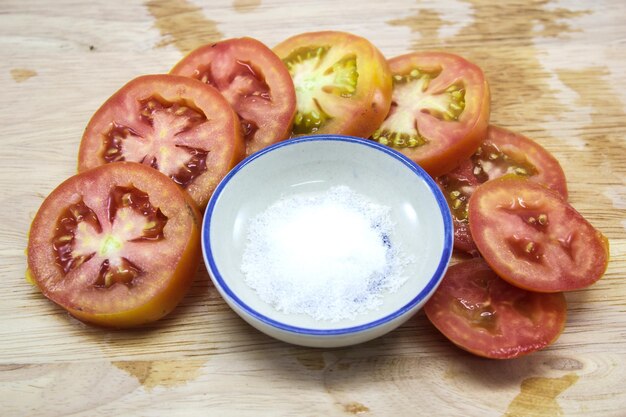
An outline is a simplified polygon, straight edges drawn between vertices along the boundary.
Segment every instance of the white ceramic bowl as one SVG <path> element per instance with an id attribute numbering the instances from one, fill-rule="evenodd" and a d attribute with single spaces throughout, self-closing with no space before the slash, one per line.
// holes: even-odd
<path id="1" fill-rule="evenodd" d="M 312 347 L 337 347 L 361 343 L 383 335 L 402 324 L 421 308 L 438 286 L 447 268 L 452 251 L 453 231 L 449 209 L 439 188 L 425 171 L 398 152 L 370 140 L 336 135 L 318 135 L 287 140 L 264 149 L 250 156 L 233 169 L 219 184 L 208 204 L 204 217 L 202 236 L 202 248 L 205 262 L 213 283 L 229 306 L 247 322 L 262 332 L 285 342 Z M 380 307 L 349 320 L 331 321 L 316 320 L 306 314 L 288 314 L 278 311 L 260 298 L 256 291 L 247 285 L 241 268 L 250 220 L 282 197 L 297 193 L 322 192 L 336 185 L 345 185 L 376 203 L 390 207 L 395 230 L 392 240 L 400 243 L 403 251 L 414 257 L 414 262 L 408 265 L 404 272 L 408 279 L 398 291 L 386 294 Z"/>

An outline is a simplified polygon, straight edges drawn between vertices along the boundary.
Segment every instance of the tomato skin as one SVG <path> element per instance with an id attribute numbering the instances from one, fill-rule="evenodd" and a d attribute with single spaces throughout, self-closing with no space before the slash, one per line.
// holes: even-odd
<path id="1" fill-rule="evenodd" d="M 451 266 L 435 293 L 424 306 L 424 310 L 431 323 L 452 342 L 462 349 L 479 356 L 494 359 L 507 359 L 519 357 L 544 348 L 556 341 L 564 329 L 567 312 L 566 300 L 562 293 L 543 294 L 527 291 L 511 285 L 497 276 L 481 258 L 475 258 Z"/>
<path id="2" fill-rule="evenodd" d="M 543 184 L 557 192 L 566 200 L 568 195 L 565 175 L 557 159 L 537 143 L 522 135 L 497 126 L 489 125 L 486 137 L 472 157 L 464 161 L 456 168 L 450 172 L 437 178 L 437 182 L 444 192 L 453 215 L 455 239 L 454 244 L 457 249 L 477 257 L 478 250 L 472 238 L 467 217 L 467 202 L 476 188 L 486 181 L 498 178 L 506 174 L 518 175 L 535 182 Z"/>
<path id="3" fill-rule="evenodd" d="M 206 151 L 206 169 L 183 186 L 200 209 L 204 208 L 218 183 L 245 155 L 245 145 L 237 116 L 228 103 L 217 90 L 199 81 L 187 77 L 172 75 L 144 75 L 130 81 L 114 94 L 97 110 L 88 123 L 81 141 L 78 158 L 78 172 L 84 171 L 108 163 L 107 152 L 111 150 L 111 141 L 120 140 L 114 137 L 116 129 L 128 137 L 118 142 L 120 149 L 118 161 L 142 162 L 147 165 L 153 165 L 152 155 L 158 155 L 159 171 L 183 169 L 178 161 L 168 161 L 166 156 L 172 151 L 187 147 Z M 176 128 L 171 120 L 158 126 L 160 130 L 156 132 L 157 127 L 144 119 L 145 102 L 153 99 L 183 106 L 195 115 L 207 119 L 205 123 L 187 131 L 167 131 Z M 141 146 L 154 148 L 141 154 Z M 133 147 L 127 146 L 129 136 L 132 140 Z M 173 174 L 166 172 L 168 176 L 174 178 Z"/>
<path id="4" fill-rule="evenodd" d="M 190 287 L 201 258 L 200 247 L 200 235 L 201 215 L 192 198 L 162 173 L 144 165 L 132 162 L 114 162 L 74 175 L 55 188 L 43 202 L 31 224 L 28 246 L 28 275 L 46 297 L 80 320 L 92 324 L 114 328 L 135 327 L 158 320 L 171 312 L 182 299 Z M 84 200 L 97 213 L 102 224 L 107 224 L 106 198 L 111 188 L 118 185 L 135 187 L 147 190 L 151 202 L 157 205 L 168 218 L 163 240 L 159 242 L 136 242 L 134 248 L 123 249 L 122 256 L 137 259 L 143 269 L 135 285 L 127 288 L 118 284 L 107 289 L 93 285 L 103 257 L 97 254 L 67 274 L 60 268 L 55 257 L 53 242 L 58 231 L 57 220 L 66 206 L 78 200 Z"/>
<path id="5" fill-rule="evenodd" d="M 469 223 L 472 236 L 481 254 L 498 275 L 515 286 L 537 292 L 556 292 L 580 289 L 590 286 L 602 277 L 608 265 L 609 257 L 609 243 L 607 238 L 590 223 L 557 193 L 538 183 L 515 176 L 507 175 L 483 184 L 475 190 L 469 202 Z"/>
<path id="6" fill-rule="evenodd" d="M 206 82 L 219 90 L 229 102 L 242 121 L 252 121 L 259 129 L 246 137 L 246 155 L 249 155 L 265 147 L 289 137 L 296 110 L 296 101 L 295 90 L 289 72 L 278 56 L 268 47 L 256 39 L 244 37 L 225 40 L 200 47 L 188 54 L 171 69 L 170 74 L 179 75 L 200 79 L 206 77 Z M 260 78 L 258 82 L 268 87 L 267 95 L 271 95 L 271 99 L 263 99 L 248 92 L 236 91 L 240 88 L 246 88 L 245 81 L 251 78 L 252 73 Z M 236 74 L 237 67 L 251 69 L 248 74 Z M 219 80 L 209 80 L 207 70 L 211 74 L 219 73 Z M 240 87 L 234 84 L 238 75 L 243 75 Z"/>
<path id="7" fill-rule="evenodd" d="M 300 50 L 313 50 L 325 47 L 329 48 L 329 54 L 340 59 L 350 55 L 356 57 L 356 70 L 358 77 L 354 92 L 350 93 L 350 98 L 318 92 L 314 99 L 321 103 L 322 109 L 329 112 L 331 117 L 320 127 L 308 132 L 298 132 L 295 125 L 291 136 L 303 134 L 340 134 L 367 138 L 375 131 L 388 113 L 391 103 L 392 79 L 388 64 L 384 56 L 369 40 L 353 34 L 337 31 L 319 31 L 299 34 L 289 38 L 276 45 L 273 50 L 289 67 L 288 58 Z M 307 96 L 305 82 L 301 83 L 294 79 L 297 97 Z M 303 104 L 298 97 L 298 112 L 302 109 Z M 334 60 L 329 62 L 328 69 L 334 64 Z"/>
<path id="8" fill-rule="evenodd" d="M 436 177 L 447 173 L 471 156 L 486 135 L 490 113 L 490 92 L 488 83 L 481 69 L 476 65 L 456 55 L 443 52 L 415 52 L 391 58 L 388 62 L 395 80 L 390 113 L 372 138 L 393 147 L 404 154 L 425 169 L 431 176 Z M 463 93 L 463 110 L 456 114 L 454 120 L 447 120 L 444 116 L 436 114 L 443 111 L 438 104 L 431 108 L 428 102 L 433 101 L 433 97 L 444 97 L 447 88 L 458 85 Z M 403 79 L 411 78 L 410 73 L 416 70 L 423 74 L 436 73 L 422 88 L 407 92 L 403 88 Z M 384 136 L 385 131 L 418 135 L 416 139 L 426 141 L 418 146 L 395 145 L 392 137 Z M 413 121 L 407 126 L 407 120 Z"/>

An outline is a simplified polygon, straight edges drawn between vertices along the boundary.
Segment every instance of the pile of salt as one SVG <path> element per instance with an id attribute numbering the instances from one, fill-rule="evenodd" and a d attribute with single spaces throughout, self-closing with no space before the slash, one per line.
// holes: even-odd
<path id="1" fill-rule="evenodd" d="M 242 269 L 246 283 L 258 293 L 260 298 L 282 312 L 293 314 L 306 314 L 317 320 L 335 321 L 353 318 L 357 315 L 374 309 L 381 304 L 384 293 L 396 291 L 406 280 L 402 273 L 406 264 L 411 261 L 389 238 L 393 233 L 393 223 L 390 216 L 390 208 L 372 202 L 345 186 L 336 186 L 324 193 L 312 195 L 294 195 L 280 199 L 253 219 L 249 225 L 247 245 L 243 254 Z"/>

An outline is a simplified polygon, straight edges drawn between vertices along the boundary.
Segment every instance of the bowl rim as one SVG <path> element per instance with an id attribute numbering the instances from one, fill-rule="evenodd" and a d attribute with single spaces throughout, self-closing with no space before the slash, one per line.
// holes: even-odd
<path id="1" fill-rule="evenodd" d="M 447 268 L 452 254 L 453 240 L 452 218 L 448 205 L 442 192 L 433 179 L 425 170 L 400 152 L 372 140 L 352 136 L 325 134 L 304 136 L 288 139 L 269 146 L 247 157 L 239 163 L 220 181 L 210 199 L 204 214 L 201 233 L 201 247 L 204 260 L 213 283 L 231 299 L 236 305 L 250 316 L 263 323 L 277 329 L 291 333 L 313 336 L 329 336 L 348 335 L 358 333 L 381 326 L 403 316 L 419 304 L 427 295 L 432 293 L 440 283 Z M 296 326 L 284 323 L 260 313 L 239 298 L 228 285 L 219 270 L 213 257 L 210 240 L 211 220 L 213 213 L 223 191 L 233 177 L 244 168 L 264 155 L 281 148 L 315 141 L 332 141 L 352 143 L 361 146 L 368 146 L 384 153 L 406 166 L 420 179 L 424 181 L 434 196 L 443 219 L 444 227 L 444 241 L 438 265 L 425 287 L 407 303 L 388 315 L 363 324 L 347 327 L 328 329 L 319 329 Z"/>

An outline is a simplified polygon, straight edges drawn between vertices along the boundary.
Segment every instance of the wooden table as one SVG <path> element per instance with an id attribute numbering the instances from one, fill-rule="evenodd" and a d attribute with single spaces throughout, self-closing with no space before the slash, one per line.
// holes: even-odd
<path id="1" fill-rule="evenodd" d="M 226 416 L 413 415 L 462 416 L 626 416 L 626 150 L 626 1 L 517 1 L 513 2 L 408 0 L 313 1 L 255 0 L 175 1 L 171 0 L 86 2 L 72 1 L 3 0 L 0 6 L 0 81 L 3 105 L 0 114 L 0 180 L 2 212 L 0 223 L 0 406 L 1 416 Z M 143 73 L 164 73 L 194 46 L 230 37 L 253 36 L 272 46 L 291 34 L 324 29 L 346 30 L 367 37 L 389 57 L 419 49 L 441 49 L 462 54 L 484 68 L 492 88 L 492 123 L 522 132 L 545 146 L 561 161 L 569 182 L 570 202 L 610 239 L 612 259 L 605 277 L 588 290 L 568 293 L 569 315 L 566 330 L 556 344 L 543 351 L 516 360 L 496 361 L 477 358 L 456 348 L 436 332 L 421 312 L 389 335 L 359 346 L 326 350 L 302 348 L 275 341 L 248 326 L 224 304 L 202 266 L 191 291 L 174 313 L 144 330 L 108 331 L 83 325 L 46 300 L 24 278 L 27 232 L 32 218 L 46 195 L 60 182 L 75 172 L 78 143 L 88 119 L 105 99 L 127 81 Z"/>

